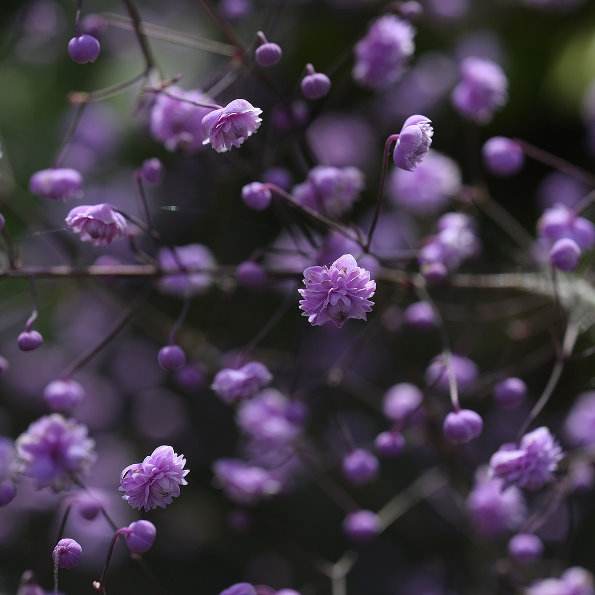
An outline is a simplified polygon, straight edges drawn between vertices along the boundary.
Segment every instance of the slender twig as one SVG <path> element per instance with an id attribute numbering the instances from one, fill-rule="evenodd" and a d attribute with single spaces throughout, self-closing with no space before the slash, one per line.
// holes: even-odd
<path id="1" fill-rule="evenodd" d="M 525 434 L 528 429 L 545 407 L 553 394 L 563 373 L 566 363 L 574 348 L 575 343 L 578 338 L 579 326 L 570 320 L 566 329 L 563 341 L 562 348 L 541 396 L 537 401 L 519 430 L 517 437 L 518 440 Z"/>
<path id="2" fill-rule="evenodd" d="M 156 62 L 151 50 L 149 43 L 144 31 L 141 16 L 136 6 L 132 0 L 122 0 L 129 14 L 137 40 L 139 44 L 145 63 L 145 70 L 147 73 L 156 67 Z"/>
<path id="3" fill-rule="evenodd" d="M 586 184 L 591 187 L 595 187 L 595 176 L 588 171 L 573 164 L 559 157 L 531 144 L 521 139 L 513 139 L 520 145 L 527 156 Z"/>
<path id="4" fill-rule="evenodd" d="M 381 171 L 377 192 L 375 209 L 371 225 L 368 234 L 367 239 L 364 245 L 364 250 L 368 253 L 370 248 L 380 215 L 384 197 L 384 189 L 390 156 L 391 150 L 393 146 L 397 141 L 399 137 L 399 134 L 389 135 L 385 142 L 382 160 Z"/>

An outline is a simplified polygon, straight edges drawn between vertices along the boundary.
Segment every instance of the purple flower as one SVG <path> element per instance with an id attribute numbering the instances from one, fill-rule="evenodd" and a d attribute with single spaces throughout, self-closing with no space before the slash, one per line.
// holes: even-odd
<path id="1" fill-rule="evenodd" d="M 394 204 L 415 215 L 430 215 L 439 211 L 448 204 L 451 198 L 459 193 L 462 187 L 462 178 L 460 170 L 456 162 L 450 158 L 435 151 L 429 151 L 423 162 L 416 167 L 414 171 L 406 171 L 402 169 L 395 169 L 390 178 L 388 188 L 389 197 Z"/>
<path id="2" fill-rule="evenodd" d="M 215 462 L 214 467 L 214 472 L 217 482 L 229 498 L 238 504 L 249 505 L 276 494 L 281 490 L 281 483 L 276 479 L 264 468 L 249 464 L 238 459 L 222 459 Z"/>
<path id="3" fill-rule="evenodd" d="M 122 471 L 119 490 L 124 494 L 123 499 L 129 503 L 134 509 L 149 510 L 156 508 L 164 508 L 180 495 L 180 487 L 188 484 L 185 478 L 190 471 L 185 468 L 186 462 L 185 456 L 176 454 L 171 446 L 163 445 L 156 449 L 140 463 L 131 464 Z"/>
<path id="4" fill-rule="evenodd" d="M 213 273 L 218 265 L 212 253 L 207 247 L 200 244 L 190 244 L 183 246 L 161 248 L 158 256 L 159 264 L 162 270 L 167 273 L 159 280 L 159 287 L 162 292 L 173 295 L 182 296 L 192 296 L 204 293 L 212 285 Z"/>
<path id="5" fill-rule="evenodd" d="M 49 383 L 45 388 L 43 394 L 43 398 L 52 410 L 57 411 L 70 411 L 83 401 L 85 395 L 85 391 L 82 385 L 78 382 L 72 379 L 57 379 Z"/>
<path id="6" fill-rule="evenodd" d="M 473 57 L 463 60 L 461 67 L 461 80 L 455 88 L 452 95 L 452 100 L 455 107 L 463 116 L 482 124 L 488 123 L 492 118 L 495 111 L 504 106 L 507 100 L 508 81 L 501 67 L 497 64 L 489 60 Z"/>
<path id="7" fill-rule="evenodd" d="M 376 282 L 370 279 L 370 273 L 365 269 L 358 267 L 355 258 L 349 254 L 345 254 L 328 266 L 316 266 L 305 269 L 303 282 L 306 288 L 298 290 L 303 299 L 299 303 L 299 307 L 308 318 L 309 323 L 315 326 L 331 323 L 340 328 L 349 318 L 367 320 L 367 313 L 371 311 L 374 304 L 370 299 L 374 295 L 376 288 Z"/>
<path id="8" fill-rule="evenodd" d="M 248 101 L 237 98 L 224 107 L 210 112 L 202 120 L 203 133 L 205 138 L 202 144 L 210 144 L 217 153 L 227 152 L 234 147 L 239 147 L 253 134 L 258 130 L 262 121 L 260 117 L 262 110 L 251 105 Z"/>
<path id="9" fill-rule="evenodd" d="M 510 176 L 516 174 L 522 169 L 524 162 L 524 153 L 521 145 L 517 142 L 509 138 L 497 136 L 491 138 L 483 145 L 482 152 L 483 159 L 486 167 L 492 174 L 499 176 Z"/>
<path id="10" fill-rule="evenodd" d="M 62 199 L 70 199 L 82 196 L 82 188 L 83 180 L 81 175 L 77 170 L 66 168 L 51 168 L 36 172 L 31 178 L 29 184 L 29 188 L 32 193 L 41 197 L 55 200 Z"/>
<path id="11" fill-rule="evenodd" d="M 272 375 L 265 365 L 259 362 L 250 362 L 237 369 L 231 368 L 225 368 L 219 371 L 216 375 L 211 386 L 215 393 L 226 403 L 233 403 L 251 397 L 268 384 L 272 379 Z"/>
<path id="12" fill-rule="evenodd" d="M 346 213 L 358 198 L 364 186 L 364 177 L 361 171 L 354 167 L 339 168 L 330 166 L 317 166 L 310 171 L 305 182 L 294 187 L 292 194 L 296 201 L 302 205 L 331 217 L 336 218 Z"/>
<path id="13" fill-rule="evenodd" d="M 393 159 L 398 168 L 408 171 L 412 171 L 421 163 L 428 153 L 431 145 L 434 132 L 431 121 L 426 117 L 422 115 L 412 115 L 404 123 L 394 148 Z"/>
<path id="14" fill-rule="evenodd" d="M 157 96 L 151 112 L 150 126 L 153 137 L 164 144 L 169 151 L 182 150 L 188 152 L 195 152 L 202 146 L 205 139 L 202 126 L 202 120 L 213 108 L 194 105 L 192 102 L 208 105 L 212 103 L 211 99 L 197 90 L 187 91 L 174 86 L 167 88 L 167 94 L 161 93 Z"/>
<path id="15" fill-rule="evenodd" d="M 583 568 L 577 567 L 572 567 L 564 572 L 560 578 L 552 578 L 542 579 L 535 582 L 526 590 L 526 595 L 595 595 L 595 588 L 592 574 Z"/>
<path id="16" fill-rule="evenodd" d="M 238 427 L 252 438 L 275 444 L 282 444 L 291 441 L 298 436 L 302 429 L 305 412 L 300 403 L 291 401 L 276 389 L 267 389 L 256 395 L 252 399 L 245 401 L 238 407 L 237 420 Z"/>
<path id="17" fill-rule="evenodd" d="M 487 537 L 493 537 L 518 528 L 526 516 L 526 508 L 522 492 L 514 486 L 505 487 L 501 479 L 491 478 L 481 469 L 477 476 L 475 485 L 469 495 L 466 503 L 466 507 L 475 530 L 481 535 Z"/>
<path id="18" fill-rule="evenodd" d="M 355 45 L 355 64 L 353 70 L 353 77 L 361 85 L 375 90 L 382 89 L 397 81 L 401 76 L 408 60 L 415 50 L 414 42 L 415 30 L 410 23 L 395 16 L 387 15 L 379 18 L 373 22 L 365 36 Z"/>
<path id="19" fill-rule="evenodd" d="M 553 480 L 558 464 L 563 457 L 562 450 L 547 427 L 541 427 L 524 435 L 518 447 L 513 444 L 505 444 L 493 455 L 490 461 L 490 467 L 493 475 L 507 482 L 529 490 L 537 490 Z"/>
<path id="20" fill-rule="evenodd" d="M 81 241 L 91 243 L 96 246 L 107 246 L 115 239 L 125 236 L 127 231 L 127 223 L 125 218 L 110 205 L 106 203 L 94 205 L 84 205 L 76 207 L 69 212 L 65 220 L 66 224 L 72 231 L 80 236 Z"/>
<path id="21" fill-rule="evenodd" d="M 589 446 L 595 444 L 595 392 L 588 392 L 579 396 L 570 411 L 566 419 L 564 428 L 566 437 L 573 446 Z"/>
<path id="22" fill-rule="evenodd" d="M 88 437 L 88 431 L 86 426 L 71 419 L 67 419 L 58 414 L 52 414 L 41 418 L 31 424 L 25 432 L 19 436 L 16 442 L 18 469 L 22 474 L 35 480 L 39 487 L 51 487 L 57 491 L 69 486 L 74 478 L 87 472 L 96 459 L 94 441 Z"/>

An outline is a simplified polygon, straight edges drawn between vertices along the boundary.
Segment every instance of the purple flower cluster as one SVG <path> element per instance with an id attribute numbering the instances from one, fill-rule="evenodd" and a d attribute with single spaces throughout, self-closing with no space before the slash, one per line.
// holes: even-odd
<path id="1" fill-rule="evenodd" d="M 272 375 L 265 365 L 259 362 L 249 362 L 238 368 L 225 368 L 219 371 L 216 375 L 211 386 L 214 392 L 225 402 L 229 404 L 237 402 L 251 397 L 272 381 Z"/>
<path id="2" fill-rule="evenodd" d="M 461 80 L 455 88 L 452 95 L 452 100 L 455 107 L 463 116 L 480 124 L 488 123 L 496 111 L 505 105 L 508 95 L 508 81 L 501 67 L 494 62 L 484 59 L 471 57 L 465 59 L 461 65 Z"/>
<path id="3" fill-rule="evenodd" d="M 410 23 L 392 15 L 387 15 L 381 17 L 372 23 L 367 33 L 355 46 L 355 64 L 353 70 L 353 77 L 361 85 L 375 90 L 382 89 L 394 83 L 401 77 L 409 59 L 414 52 L 415 48 L 414 42 L 415 30 Z"/>
<path id="4" fill-rule="evenodd" d="M 181 150 L 187 152 L 194 152 L 201 148 L 205 139 L 202 123 L 203 119 L 214 107 L 204 107 L 213 103 L 211 99 L 198 90 L 186 91 L 175 86 L 169 86 L 166 93 L 159 93 L 151 110 L 150 124 L 151 132 L 154 138 L 162 143 L 170 151 Z"/>
<path id="5" fill-rule="evenodd" d="M 574 209 L 558 204 L 544 211 L 537 225 L 539 238 L 543 246 L 549 250 L 549 258 L 552 265 L 562 270 L 567 271 L 575 269 L 582 252 L 590 250 L 595 246 L 595 227 L 591 221 L 578 215 Z"/>
<path id="6" fill-rule="evenodd" d="M 304 272 L 304 281 L 305 288 L 298 290 L 302 298 L 298 304 L 311 325 L 318 326 L 330 323 L 340 328 L 350 318 L 355 319 L 366 320 L 374 304 L 370 299 L 374 295 L 376 288 L 376 282 L 371 280 L 369 271 L 359 267 L 354 257 L 349 254 L 345 254 L 328 266 L 316 266 L 307 268 Z"/>
<path id="7" fill-rule="evenodd" d="M 421 249 L 418 257 L 422 274 L 430 280 L 442 280 L 461 266 L 463 262 L 478 255 L 480 248 L 479 240 L 473 220 L 467 215 L 460 213 L 447 213 L 438 220 L 436 234 L 429 238 Z"/>
<path id="8" fill-rule="evenodd" d="M 180 487 L 187 485 L 186 477 L 190 471 L 185 469 L 186 461 L 185 456 L 176 454 L 171 446 L 164 445 L 157 448 L 141 462 L 130 465 L 122 471 L 120 481 L 120 490 L 123 494 L 123 499 L 129 503 L 132 508 L 143 510 L 150 510 L 156 508 L 164 508 L 180 495 Z"/>
<path id="9" fill-rule="evenodd" d="M 514 444 L 505 444 L 493 455 L 490 461 L 490 468 L 495 477 L 502 479 L 508 484 L 513 484 L 531 491 L 537 490 L 554 480 L 558 464 L 563 457 L 562 450 L 547 427 L 541 427 L 523 436 L 518 446 Z"/>
<path id="10" fill-rule="evenodd" d="M 358 198 L 364 186 L 364 177 L 362 172 L 354 167 L 339 168 L 330 166 L 318 166 L 309 171 L 307 180 L 293 188 L 292 195 L 298 203 L 315 211 L 320 212 L 336 219 L 349 211 L 354 203 Z"/>
<path id="11" fill-rule="evenodd" d="M 277 494 L 281 488 L 281 483 L 268 471 L 261 467 L 247 463 L 238 459 L 221 459 L 215 463 L 213 469 L 217 483 L 231 500 L 239 504 L 249 505 Z"/>
<path id="12" fill-rule="evenodd" d="M 39 487 L 51 487 L 55 490 L 59 490 L 69 486 L 87 472 L 96 460 L 94 441 L 88 435 L 88 430 L 86 426 L 71 419 L 66 418 L 58 414 L 52 414 L 41 418 L 31 424 L 26 431 L 19 436 L 16 442 L 17 459 L 19 472 L 25 476 L 34 480 Z"/>

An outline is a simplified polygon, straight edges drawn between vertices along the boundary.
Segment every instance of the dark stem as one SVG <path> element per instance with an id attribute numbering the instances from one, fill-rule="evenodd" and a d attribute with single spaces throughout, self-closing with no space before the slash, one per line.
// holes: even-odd
<path id="1" fill-rule="evenodd" d="M 147 198 L 140 170 L 137 170 L 134 175 L 142 207 L 144 211 L 145 216 L 147 225 L 150 231 L 153 232 L 153 225 Z"/>
<path id="2" fill-rule="evenodd" d="M 363 247 L 366 252 L 368 253 L 372 242 L 374 233 L 376 229 L 380 215 L 384 196 L 384 189 L 390 156 L 390 154 L 393 144 L 397 142 L 399 135 L 395 134 L 390 136 L 386 139 L 383 154 L 381 170 L 377 193 L 375 210 L 367 239 Z"/>
<path id="3" fill-rule="evenodd" d="M 133 304 L 130 308 L 120 319 L 100 343 L 84 354 L 69 367 L 62 377 L 70 377 L 77 371 L 83 367 L 94 357 L 113 339 L 125 328 L 133 317 L 137 312 L 139 304 L 146 298 L 151 289 L 150 285 L 134 300 Z"/>
<path id="4" fill-rule="evenodd" d="M 563 159 L 529 143 L 521 139 L 513 139 L 520 145 L 527 156 L 586 184 L 591 187 L 595 187 L 595 176 L 589 172 Z"/>
<path id="5" fill-rule="evenodd" d="M 106 579 L 107 573 L 116 544 L 121 534 L 119 530 L 116 530 L 110 544 L 107 555 L 105 563 L 101 574 L 99 580 L 93 582 L 93 587 L 105 595 L 107 595 L 106 584 Z"/>
<path id="6" fill-rule="evenodd" d="M 142 20 L 139 12 L 132 0 L 123 0 L 132 22 L 135 34 L 145 61 L 145 72 L 149 72 L 156 67 L 156 62 L 153 55 L 147 38 L 144 32 L 142 24 Z"/>
<path id="7" fill-rule="evenodd" d="M 66 525 L 72 508 L 72 504 L 69 504 L 66 508 L 59 527 L 57 541 L 58 541 L 63 537 Z"/>

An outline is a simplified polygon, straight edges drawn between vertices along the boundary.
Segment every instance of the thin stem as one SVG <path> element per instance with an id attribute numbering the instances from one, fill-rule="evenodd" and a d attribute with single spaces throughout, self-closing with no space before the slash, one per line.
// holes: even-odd
<path id="1" fill-rule="evenodd" d="M 217 41 L 198 37 L 176 31 L 168 28 L 143 21 L 143 31 L 146 36 L 161 41 L 225 56 L 232 56 L 237 52 L 234 46 Z M 111 26 L 128 31 L 135 31 L 131 19 L 112 13 L 103 13 L 102 15 Z"/>
<path id="2" fill-rule="evenodd" d="M 541 396 L 532 409 L 527 418 L 519 430 L 517 440 L 521 438 L 546 406 L 554 392 L 558 384 L 564 370 L 566 362 L 573 350 L 578 336 L 579 326 L 570 321 L 565 332 L 561 351 L 554 366 Z"/>
<path id="3" fill-rule="evenodd" d="M 68 504 L 66 508 L 59 527 L 57 541 L 58 541 L 63 537 L 65 529 L 70 513 L 72 509 L 72 505 Z"/>
<path id="4" fill-rule="evenodd" d="M 182 103 L 186 103 L 198 107 L 210 109 L 221 109 L 222 106 L 216 104 L 206 103 L 187 98 L 176 94 L 166 90 L 166 86 L 161 86 L 159 87 L 146 87 L 142 90 L 147 93 L 162 94 L 166 96 Z"/>
<path id="5" fill-rule="evenodd" d="M 138 191 L 138 193 L 145 216 L 147 225 L 149 230 L 153 231 L 153 224 L 151 215 L 141 173 L 138 169 L 134 175 Z"/>
<path id="6" fill-rule="evenodd" d="M 113 339 L 125 328 L 136 313 L 139 305 L 147 296 L 151 288 L 149 287 L 134 300 L 133 304 L 130 308 L 120 319 L 103 339 L 96 345 L 72 364 L 63 375 L 63 377 L 70 377 L 77 371 L 83 367 L 100 352 Z"/>
<path id="7" fill-rule="evenodd" d="M 174 345 L 177 333 L 186 319 L 190 307 L 191 301 L 190 296 L 186 295 L 184 298 L 182 309 L 171 330 L 169 336 L 169 343 Z"/>
<path id="8" fill-rule="evenodd" d="M 268 183 L 264 185 L 270 190 L 285 200 L 292 206 L 301 211 L 309 217 L 326 227 L 326 228 L 334 230 L 351 240 L 361 245 L 361 241 L 351 230 L 314 210 L 297 202 L 293 196 L 281 188 L 272 183 Z"/>
<path id="9" fill-rule="evenodd" d="M 98 581 L 93 581 L 93 586 L 97 591 L 101 591 L 105 595 L 107 595 L 106 582 L 107 573 L 116 544 L 121 534 L 120 530 L 116 530 L 110 544 L 107 555 L 102 572 Z"/>
<path id="10" fill-rule="evenodd" d="M 69 125 L 62 143 L 55 160 L 55 167 L 59 167 L 65 157 L 71 142 L 77 130 L 83 115 L 87 103 L 80 103 L 76 105 L 75 113 Z"/>
<path id="11" fill-rule="evenodd" d="M 235 33 L 233 29 L 213 8 L 209 0 L 197 0 L 202 6 L 205 11 L 214 23 L 222 32 L 229 42 L 235 49 L 235 55 L 242 63 L 246 62 L 246 51 L 243 45 Z"/>
<path id="12" fill-rule="evenodd" d="M 397 141 L 399 137 L 398 133 L 390 136 L 386 139 L 383 154 L 380 177 L 377 191 L 376 204 L 372 222 L 369 230 L 367 239 L 364 245 L 364 250 L 368 252 L 371 245 L 380 215 L 383 202 L 385 181 L 392 147 Z"/>
<path id="13" fill-rule="evenodd" d="M 103 101 L 118 95 L 139 81 L 144 79 L 146 75 L 145 71 L 127 80 L 92 92 L 76 91 L 69 93 L 68 98 L 71 104 L 78 105 Z"/>
<path id="14" fill-rule="evenodd" d="M 122 0 L 127 10 L 132 22 L 133 28 L 145 62 L 145 72 L 149 72 L 156 67 L 156 62 L 153 55 L 147 38 L 144 32 L 141 16 L 136 6 L 132 0 Z"/>
<path id="15" fill-rule="evenodd" d="M 584 183 L 591 187 L 595 187 L 595 177 L 590 172 L 571 163 L 557 156 L 531 144 L 521 139 L 513 139 L 520 145 L 527 156 Z"/>
<path id="16" fill-rule="evenodd" d="M 58 561 L 56 558 L 53 563 L 53 595 L 58 595 L 59 591 L 59 570 Z"/>

